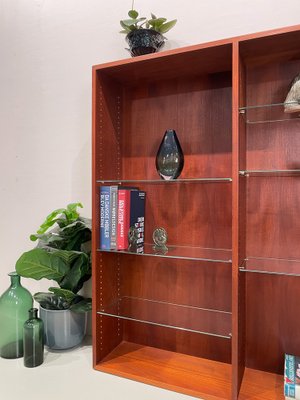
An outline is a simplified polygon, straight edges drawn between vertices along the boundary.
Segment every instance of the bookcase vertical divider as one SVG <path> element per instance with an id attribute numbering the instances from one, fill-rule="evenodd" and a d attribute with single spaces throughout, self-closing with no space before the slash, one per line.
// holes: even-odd
<path id="1" fill-rule="evenodd" d="M 237 400 L 244 373 L 245 365 L 245 275 L 239 272 L 239 268 L 245 257 L 245 180 L 240 178 L 239 171 L 246 164 L 245 155 L 246 138 L 245 131 L 245 125 L 244 121 L 239 114 L 239 108 L 245 101 L 244 67 L 239 55 L 239 44 L 236 40 L 233 44 L 233 127 L 232 135 L 233 143 L 232 151 L 233 153 L 232 180 L 233 199 L 232 234 L 233 251 L 232 266 L 232 300 L 233 298 L 232 310 L 232 398 Z"/>

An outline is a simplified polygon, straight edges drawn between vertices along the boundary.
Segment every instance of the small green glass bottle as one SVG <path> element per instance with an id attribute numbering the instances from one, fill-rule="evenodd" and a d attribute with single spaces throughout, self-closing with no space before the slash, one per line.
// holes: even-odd
<path id="1" fill-rule="evenodd" d="M 4 292 L 0 298 L 0 357 L 10 359 L 18 358 L 23 356 L 23 327 L 28 315 L 28 311 L 33 305 L 33 300 L 30 292 L 21 285 L 20 281 L 20 277 L 15 271 L 8 274 L 11 280 L 11 286 Z"/>
<path id="2" fill-rule="evenodd" d="M 43 322 L 37 315 L 38 310 L 35 308 L 31 308 L 29 311 L 29 318 L 24 324 L 23 336 L 24 350 L 24 366 L 29 368 L 36 367 L 42 364 L 44 360 L 44 327 Z"/>

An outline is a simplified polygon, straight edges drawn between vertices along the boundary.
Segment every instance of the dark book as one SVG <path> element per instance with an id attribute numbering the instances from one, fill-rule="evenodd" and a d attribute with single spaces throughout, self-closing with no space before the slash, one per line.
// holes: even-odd
<path id="1" fill-rule="evenodd" d="M 136 249 L 132 250 L 139 252 L 139 249 L 142 249 L 144 244 L 144 239 L 145 207 L 145 203 L 146 195 L 145 191 L 138 190 L 131 192 L 130 207 L 130 219 L 129 228 L 132 227 L 136 229 L 137 234 L 136 245 Z"/>
<path id="2" fill-rule="evenodd" d="M 128 235 L 130 227 L 132 226 L 136 227 L 139 233 L 138 241 L 137 245 L 140 246 L 144 243 L 144 234 L 145 192 L 139 190 L 135 188 L 120 188 L 118 191 L 118 209 L 117 250 L 127 250 L 129 245 L 128 239 Z"/>

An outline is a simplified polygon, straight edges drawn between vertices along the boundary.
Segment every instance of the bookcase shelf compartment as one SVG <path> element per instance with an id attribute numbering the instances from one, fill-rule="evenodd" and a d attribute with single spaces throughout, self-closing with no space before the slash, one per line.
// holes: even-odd
<path id="1" fill-rule="evenodd" d="M 162 250 L 154 248 L 154 244 L 145 243 L 143 247 L 143 251 L 138 253 L 127 250 L 112 250 L 98 249 L 98 251 L 104 252 L 108 252 L 120 254 L 133 254 L 139 256 L 144 256 L 163 257 L 168 258 L 181 259 L 219 263 L 231 264 L 231 249 L 219 249 L 207 248 L 183 246 L 172 246 L 168 245 L 166 250 Z"/>
<path id="2" fill-rule="evenodd" d="M 211 400 L 221 399 L 226 400 L 230 398 L 231 384 L 231 366 L 227 363 L 215 361 L 162 349 L 141 345 L 126 341 L 123 341 L 100 363 L 95 366 L 97 370 L 118 375 L 123 377 L 132 379 L 167 389 L 184 393 L 188 395 Z"/>
<path id="3" fill-rule="evenodd" d="M 147 324 L 160 326 L 173 329 L 215 336 L 226 339 L 231 339 L 231 312 L 201 308 L 196 306 L 173 304 L 169 302 L 159 301 L 133 297 L 124 296 L 99 310 L 98 314 Z"/>

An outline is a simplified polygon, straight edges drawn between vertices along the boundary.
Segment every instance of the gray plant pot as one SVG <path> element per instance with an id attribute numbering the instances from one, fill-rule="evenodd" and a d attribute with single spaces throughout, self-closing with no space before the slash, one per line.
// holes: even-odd
<path id="1" fill-rule="evenodd" d="M 45 345 L 54 350 L 62 350 L 74 347 L 80 344 L 85 336 L 87 323 L 87 313 L 76 313 L 69 310 L 48 310 L 40 307 L 40 316 L 44 323 L 45 337 Z"/>

